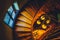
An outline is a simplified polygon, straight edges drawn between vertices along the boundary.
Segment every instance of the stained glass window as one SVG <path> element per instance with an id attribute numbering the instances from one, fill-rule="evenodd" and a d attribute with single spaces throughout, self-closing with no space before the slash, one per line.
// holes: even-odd
<path id="1" fill-rule="evenodd" d="M 14 7 L 12 6 L 9 7 L 7 12 L 4 18 L 4 22 L 9 26 L 12 28 L 13 28 L 14 21 L 17 14 L 15 11 L 16 9 L 16 11 L 19 10 L 18 3 L 16 2 L 12 4 L 14 5 Z"/>

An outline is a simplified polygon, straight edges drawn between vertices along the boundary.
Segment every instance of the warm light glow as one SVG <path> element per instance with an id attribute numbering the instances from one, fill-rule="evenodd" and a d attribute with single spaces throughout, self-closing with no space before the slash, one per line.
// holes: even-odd
<path id="1" fill-rule="evenodd" d="M 41 16 L 41 20 L 45 20 L 45 17 L 43 16 Z"/>
<path id="2" fill-rule="evenodd" d="M 42 23 L 38 20 L 37 19 L 37 24 L 41 24 Z"/>
<path id="3" fill-rule="evenodd" d="M 48 27 L 44 24 L 42 24 L 42 28 L 45 29 Z"/>
<path id="4" fill-rule="evenodd" d="M 24 9 L 27 11 L 29 12 L 27 13 L 31 13 L 30 14 L 33 18 L 35 14 L 35 12 L 32 8 L 28 7 Z"/>
<path id="5" fill-rule="evenodd" d="M 50 22 L 50 20 L 47 20 L 46 23 L 49 24 Z"/>
<path id="6" fill-rule="evenodd" d="M 33 18 L 28 12 L 24 11 L 22 12 L 21 13 L 21 14 L 30 20 L 34 19 Z"/>
<path id="7" fill-rule="evenodd" d="M 30 25 L 26 23 L 21 21 L 17 21 L 16 25 L 19 26 L 28 27 L 26 28 L 31 28 L 31 25 Z"/>
<path id="8" fill-rule="evenodd" d="M 18 20 L 26 22 L 26 23 L 31 24 L 31 20 L 30 20 L 25 17 L 20 15 L 18 18 Z"/>
<path id="9" fill-rule="evenodd" d="M 14 31 L 31 31 L 31 29 L 22 27 L 16 27 L 16 30 Z"/>
<path id="10" fill-rule="evenodd" d="M 45 30 L 35 30 L 34 32 L 33 30 L 33 35 L 35 40 L 40 38 L 45 32 Z"/>

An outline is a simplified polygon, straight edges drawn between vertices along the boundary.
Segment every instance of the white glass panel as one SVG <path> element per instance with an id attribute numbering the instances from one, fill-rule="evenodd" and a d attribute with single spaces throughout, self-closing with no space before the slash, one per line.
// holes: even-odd
<path id="1" fill-rule="evenodd" d="M 14 5 L 15 9 L 18 10 L 19 10 L 19 7 L 17 2 L 15 2 Z"/>

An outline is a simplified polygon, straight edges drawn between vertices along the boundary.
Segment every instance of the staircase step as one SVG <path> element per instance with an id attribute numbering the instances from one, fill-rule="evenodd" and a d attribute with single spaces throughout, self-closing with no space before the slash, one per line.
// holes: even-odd
<path id="1" fill-rule="evenodd" d="M 15 31 L 30 31 L 32 30 L 28 28 L 16 27 Z"/>
<path id="2" fill-rule="evenodd" d="M 17 36 L 19 37 L 28 36 L 32 34 L 30 33 L 17 33 Z"/>
<path id="3" fill-rule="evenodd" d="M 21 21 L 17 21 L 16 25 L 19 26 L 21 26 L 31 28 L 32 26 L 26 23 Z"/>
<path id="4" fill-rule="evenodd" d="M 21 14 L 31 20 L 34 18 L 28 13 L 29 12 L 24 11 L 22 12 L 21 13 Z"/>
<path id="5" fill-rule="evenodd" d="M 33 11 L 33 9 L 29 7 L 25 8 L 25 10 L 29 13 L 30 13 L 31 16 L 34 17 L 35 11 Z"/>
<path id="6" fill-rule="evenodd" d="M 30 20 L 25 17 L 21 15 L 22 16 L 17 17 L 19 18 L 17 19 L 25 22 L 29 24 L 31 24 L 31 20 Z"/>
<path id="7" fill-rule="evenodd" d="M 25 38 L 20 39 L 23 40 L 28 40 L 32 37 L 30 36 L 29 36 Z"/>
<path id="8" fill-rule="evenodd" d="M 21 34 L 26 33 L 31 33 L 31 31 L 16 31 L 16 33 L 23 33 Z"/>

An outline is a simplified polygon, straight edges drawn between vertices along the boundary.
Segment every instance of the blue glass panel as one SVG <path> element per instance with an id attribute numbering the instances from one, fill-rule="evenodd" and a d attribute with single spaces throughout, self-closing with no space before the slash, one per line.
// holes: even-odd
<path id="1" fill-rule="evenodd" d="M 6 15 L 4 19 L 4 21 L 7 25 L 10 19 L 9 15 L 8 14 L 7 12 Z"/>
<path id="2" fill-rule="evenodd" d="M 13 9 L 11 5 L 10 8 L 8 9 L 9 15 L 10 13 L 10 16 L 13 11 Z"/>
<path id="3" fill-rule="evenodd" d="M 15 9 L 18 10 L 19 10 L 19 7 L 17 2 L 15 2 L 14 5 Z"/>
<path id="4" fill-rule="evenodd" d="M 12 29 L 13 25 L 13 21 L 14 20 L 10 19 L 9 24 L 9 25 Z"/>
<path id="5" fill-rule="evenodd" d="M 12 17 L 14 19 L 16 15 L 14 11 L 13 10 Z"/>

